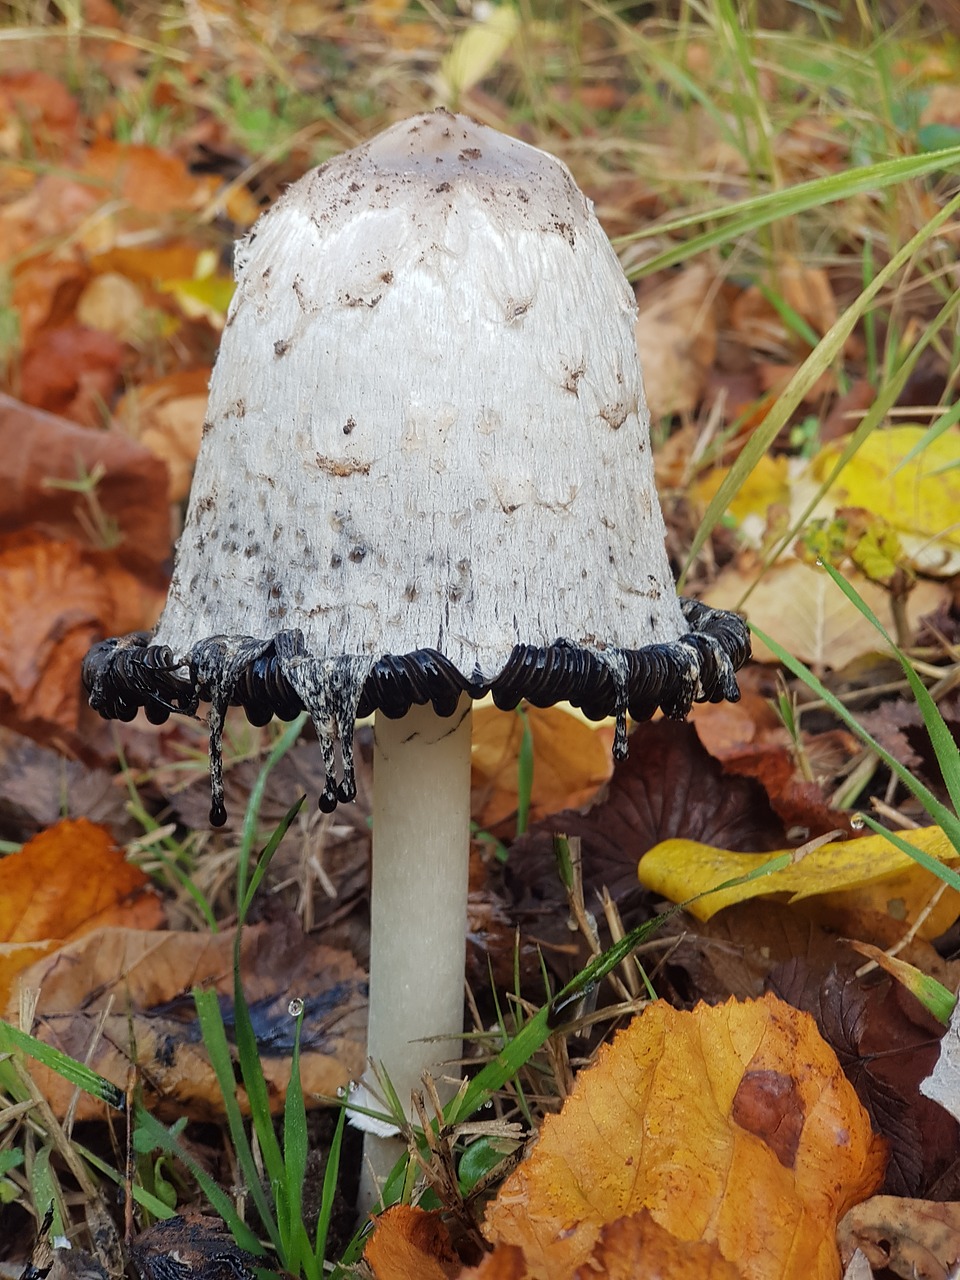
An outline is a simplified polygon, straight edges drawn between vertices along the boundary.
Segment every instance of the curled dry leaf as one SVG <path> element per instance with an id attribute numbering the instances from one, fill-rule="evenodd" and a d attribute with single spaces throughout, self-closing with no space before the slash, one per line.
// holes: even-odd
<path id="1" fill-rule="evenodd" d="M 165 586 L 163 567 L 171 551 L 171 536 L 166 468 L 145 448 L 121 432 L 93 431 L 0 394 L 0 534 L 31 527 L 53 538 L 73 540 L 86 550 L 103 550 L 105 541 L 110 542 L 119 563 Z M 66 487 L 98 474 L 100 478 L 93 486 L 94 504 Z"/>
<path id="2" fill-rule="evenodd" d="M 747 606 L 751 622 L 787 648 L 791 654 L 819 670 L 827 668 L 840 669 L 861 656 L 881 650 L 882 640 L 824 571 L 798 560 L 785 560 L 769 567 L 758 581 L 755 569 L 726 568 L 703 596 L 703 602 L 717 608 L 736 609 L 749 587 L 751 592 Z M 861 575 L 852 573 L 846 575 L 892 635 L 894 630 L 890 593 Z M 936 609 L 943 591 L 934 583 L 920 581 L 907 598 L 906 609 L 910 627 L 915 629 L 919 617 Z M 763 663 L 775 660 L 770 652 L 755 635 L 752 656 Z"/>
<path id="3" fill-rule="evenodd" d="M 170 501 L 179 502 L 187 495 L 201 439 L 208 397 L 207 390 L 210 373 L 208 367 L 177 372 L 147 385 L 142 385 L 123 397 L 117 407 L 117 417 L 134 436 L 156 457 L 166 463 L 170 477 Z"/>
<path id="4" fill-rule="evenodd" d="M 651 413 L 656 418 L 694 411 L 703 396 L 707 372 L 713 364 L 717 346 L 717 329 L 714 299 L 715 276 L 703 263 L 689 266 L 647 297 L 640 296 L 636 335 L 644 372 L 644 388 Z"/>
<path id="5" fill-rule="evenodd" d="M 960 1259 L 960 1204 L 903 1199 L 891 1196 L 875 1196 L 850 1210 L 839 1224 L 838 1239 L 843 1257 L 847 1261 L 859 1248 L 874 1269 L 909 1280 L 951 1280 Z"/>
<path id="6" fill-rule="evenodd" d="M 573 1275 L 593 1253 L 604 1225 L 647 1208 L 659 1225 L 679 1239 L 711 1243 L 750 1280 L 838 1280 L 841 1262 L 833 1237 L 837 1218 L 876 1189 L 882 1177 L 886 1155 L 836 1058 L 821 1039 L 811 1018 L 769 996 L 760 1000 L 679 1012 L 660 1000 L 647 1008 L 580 1076 L 560 1115 L 546 1119 L 534 1152 L 504 1184 L 486 1216 L 484 1229 L 489 1239 L 523 1248 L 532 1280 L 554 1280 Z"/>
<path id="7" fill-rule="evenodd" d="M 364 1250 L 364 1260 L 372 1269 L 377 1280 L 450 1280 L 461 1273 L 461 1262 L 453 1248 L 449 1234 L 437 1213 L 429 1213 L 408 1205 L 396 1205 L 378 1217 L 374 1231 Z"/>
<path id="8" fill-rule="evenodd" d="M 31 737 L 80 752 L 86 747 L 76 731 L 86 700 L 79 678 L 81 661 L 90 646 L 105 635 L 152 626 L 162 605 L 162 593 L 119 565 L 110 553 L 84 554 L 73 541 L 52 541 L 36 533 L 0 536 L 0 722 Z"/>
<path id="9" fill-rule="evenodd" d="M 142 871 L 127 861 L 107 830 L 84 819 L 61 821 L 27 842 L 19 852 L 6 856 L 0 863 L 0 1009 L 7 1006 L 17 975 L 63 942 L 108 925 L 122 925 L 147 929 L 161 927 L 165 920 L 163 907 Z"/>
<path id="10" fill-rule="evenodd" d="M 805 852 L 787 848 L 778 852 L 792 858 L 790 865 L 737 886 L 721 889 L 689 905 L 687 909 L 700 920 L 708 920 L 722 908 L 758 897 L 787 893 L 792 901 L 815 897 L 826 899 L 827 906 L 855 910 L 874 910 L 901 922 L 904 931 L 913 925 L 941 887 L 941 881 L 879 834 L 849 840 L 829 842 Z M 688 840 L 664 841 L 642 857 L 637 871 L 642 884 L 679 903 L 752 871 L 776 854 L 734 853 Z M 935 938 L 960 916 L 960 894 L 947 887 L 918 928 L 920 937 Z M 958 856 L 946 834 L 937 826 L 910 831 L 910 842 L 944 863 L 955 864 Z"/>
<path id="11" fill-rule="evenodd" d="M 533 739 L 534 767 L 529 817 L 535 821 L 561 809 L 582 805 L 593 797 L 612 772 L 611 753 L 602 733 L 562 707 L 541 708 L 528 706 L 523 710 Z M 518 758 L 525 728 L 522 718 L 490 706 L 475 710 L 472 737 L 472 780 L 474 799 L 472 815 L 482 828 L 493 829 L 506 819 L 515 818 L 518 801 Z"/>
<path id="12" fill-rule="evenodd" d="M 222 1096 L 204 1047 L 190 992 L 195 986 L 217 990 L 228 1033 L 232 1037 L 233 930 L 211 935 L 110 928 L 88 934 L 52 953 L 19 975 L 21 985 L 40 990 L 33 1032 L 125 1089 L 132 1064 L 138 1068 L 146 1107 L 161 1117 L 222 1118 Z M 301 1039 L 301 1079 L 308 1102 L 317 1095 L 331 1096 L 362 1072 L 365 1059 L 366 980 L 351 955 L 322 945 L 282 921 L 243 930 L 241 971 L 272 1108 L 281 1109 L 288 1081 L 295 1023 L 288 1010 L 290 999 L 300 996 L 305 1005 Z M 63 1115 L 72 1097 L 73 1087 L 36 1062 L 30 1071 L 58 1115 Z M 102 1119 L 105 1107 L 87 1095 L 81 1095 L 77 1119 Z M 12 1021 L 18 1004 L 14 993 L 5 1015 Z"/>

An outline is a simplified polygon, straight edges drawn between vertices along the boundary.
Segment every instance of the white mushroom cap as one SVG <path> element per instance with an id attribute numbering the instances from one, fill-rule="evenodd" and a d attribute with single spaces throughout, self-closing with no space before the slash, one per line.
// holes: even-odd
<path id="1" fill-rule="evenodd" d="M 210 699 L 214 812 L 221 821 L 219 733 L 227 703 L 239 700 L 256 721 L 311 711 L 332 777 L 336 739 L 343 745 L 344 782 L 324 793 L 324 808 L 352 795 L 350 747 L 354 716 L 379 708 L 394 717 L 429 699 L 440 714 L 451 714 L 461 694 L 491 691 L 500 705 L 570 699 L 595 716 L 618 714 L 617 755 L 625 754 L 625 712 L 685 714 L 694 698 L 736 698 L 735 671 L 749 651 L 740 619 L 677 600 L 666 555 L 634 329 L 635 300 L 607 238 L 564 164 L 543 152 L 442 109 L 403 122 L 303 177 L 263 216 L 237 253 L 237 288 L 211 384 L 209 409 L 169 597 L 151 644 L 141 637 L 105 642 L 88 655 L 83 674 L 94 706 L 106 716 L 129 718 L 141 704 L 155 720 Z"/>
<path id="2" fill-rule="evenodd" d="M 405 654 L 423 648 L 437 649 L 468 677 L 489 683 L 519 644 L 549 645 L 558 639 L 632 649 L 678 639 L 686 630 L 664 548 L 635 335 L 634 295 L 589 204 L 558 159 L 461 116 L 440 111 L 407 120 L 303 177 L 264 215 L 238 251 L 237 287 L 213 378 L 207 420 L 174 578 L 155 640 L 185 654 L 201 635 L 262 635 L 299 627 L 312 656 Z"/>

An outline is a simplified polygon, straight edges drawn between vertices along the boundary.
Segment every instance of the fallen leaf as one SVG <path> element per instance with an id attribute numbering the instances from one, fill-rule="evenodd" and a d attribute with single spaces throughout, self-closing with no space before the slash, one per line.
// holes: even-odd
<path id="1" fill-rule="evenodd" d="M 532 826 L 527 834 L 513 843 L 506 869 L 506 882 L 525 932 L 557 949 L 550 959 L 565 978 L 578 957 L 569 955 L 572 939 L 566 924 L 566 898 L 556 870 L 552 839 L 557 832 L 581 839 L 585 898 L 592 904 L 605 886 L 614 900 L 628 929 L 645 917 L 649 906 L 636 879 L 636 859 L 663 839 L 681 835 L 740 848 L 760 849 L 781 847 L 786 837 L 782 822 L 776 817 L 761 786 L 751 779 L 733 777 L 704 750 L 692 725 L 663 720 L 638 725 L 630 735 L 628 759 L 615 765 L 609 785 L 585 813 L 572 810 L 557 813 Z"/>
<path id="2" fill-rule="evenodd" d="M 928 573 L 940 570 L 945 562 L 952 573 L 954 560 L 941 544 L 960 548 L 960 438 L 956 431 L 943 433 L 909 461 L 904 460 L 925 434 L 924 427 L 904 425 L 872 432 L 845 466 L 829 493 L 840 506 L 864 507 L 914 539 L 904 538 L 905 547 L 919 557 L 918 566 Z M 818 481 L 827 478 L 848 441 L 848 436 L 820 451 L 812 469 Z M 918 549 L 922 543 L 927 544 L 921 555 Z"/>
<path id="3" fill-rule="evenodd" d="M 183 160 L 170 152 L 142 144 L 125 144 L 104 138 L 97 138 L 87 151 L 84 164 L 85 173 L 100 180 L 109 198 L 121 199 L 138 212 L 153 215 L 198 211 L 211 200 L 220 184 L 216 177 L 192 175 Z"/>
<path id="4" fill-rule="evenodd" d="M 127 1247 L 137 1275 L 143 1280 L 169 1280 L 171 1274 L 194 1280 L 255 1280 L 260 1259 L 255 1258 L 236 1245 L 225 1223 L 218 1219 L 190 1211 L 158 1222 L 136 1236 Z"/>
<path id="5" fill-rule="evenodd" d="M 371 1268 L 377 1280 L 439 1280 L 453 1280 L 462 1270 L 461 1262 L 454 1250 L 449 1235 L 438 1214 L 426 1212 L 408 1205 L 396 1205 L 377 1217 L 374 1230 L 364 1250 L 364 1260 Z"/>
<path id="6" fill-rule="evenodd" d="M 170 502 L 181 502 L 188 494 L 201 439 L 208 398 L 209 367 L 190 370 L 181 370 L 151 383 L 140 385 L 126 394 L 117 405 L 117 418 L 143 446 L 166 464 L 170 480 Z"/>
<path id="7" fill-rule="evenodd" d="M 528 1280 L 528 1273 L 523 1252 L 520 1248 L 510 1245 L 498 1245 L 492 1253 L 486 1255 L 477 1266 L 468 1268 L 460 1273 L 458 1280 Z"/>
<path id="8" fill-rule="evenodd" d="M 145 337 L 144 318 L 146 303 L 140 288 L 126 276 L 116 272 L 106 272 L 95 276 L 86 286 L 77 303 L 76 318 L 81 325 L 110 334 L 122 342 L 133 343 Z"/>
<path id="9" fill-rule="evenodd" d="M 840 669 L 858 657 L 881 650 L 884 644 L 857 609 L 822 570 L 798 560 L 787 560 L 771 565 L 757 581 L 755 569 L 743 570 L 734 566 L 724 569 L 702 598 L 713 607 L 731 609 L 739 607 L 741 599 L 751 587 L 746 607 L 751 622 L 787 648 L 792 655 L 820 670 L 827 668 Z M 893 635 L 894 628 L 890 593 L 861 575 L 850 572 L 846 577 Z M 907 598 L 906 607 L 910 627 L 915 628 L 917 618 L 935 609 L 943 591 L 934 583 L 920 581 Z M 755 635 L 752 642 L 754 659 L 765 663 L 776 659 Z"/>
<path id="10" fill-rule="evenodd" d="M 890 1196 L 875 1196 L 849 1211 L 840 1222 L 838 1237 L 842 1255 L 847 1260 L 858 1249 L 862 1251 L 873 1268 L 909 1280 L 950 1280 L 960 1259 L 960 1204 L 903 1199 Z"/>
<path id="11" fill-rule="evenodd" d="M 658 1000 L 600 1052 L 594 1065 L 581 1073 L 560 1115 L 546 1118 L 535 1150 L 504 1183 L 485 1217 L 484 1232 L 494 1242 L 520 1245 L 534 1280 L 559 1280 L 587 1262 L 605 1224 L 646 1208 L 660 1225 L 681 1240 L 711 1243 L 750 1280 L 832 1280 L 841 1274 L 832 1228 L 844 1211 L 874 1190 L 881 1179 L 886 1156 L 833 1053 L 822 1041 L 811 1018 L 768 996 L 760 1000 L 681 1012 Z M 778 1139 L 778 1117 L 798 1112 L 789 1143 Z"/>
<path id="12" fill-rule="evenodd" d="M 790 460 L 786 456 L 765 454 L 761 458 L 726 509 L 741 527 L 745 525 L 744 533 L 750 535 L 758 544 L 767 522 L 768 514 L 771 508 L 787 504 L 790 498 L 789 471 Z M 698 478 L 690 491 L 703 510 L 715 495 L 729 472 L 729 467 L 715 467 Z"/>
<path id="13" fill-rule="evenodd" d="M 840 894 L 853 896 L 855 905 L 885 912 L 903 924 L 904 932 L 913 925 L 941 882 L 879 834 L 819 845 L 798 857 L 795 848 L 778 851 L 792 860 L 790 865 L 742 884 L 713 892 L 686 907 L 698 919 L 707 920 L 726 906 L 759 897 L 786 893 L 791 901 L 823 896 L 831 903 Z M 751 872 L 778 853 L 735 853 L 689 840 L 667 840 L 643 856 L 637 871 L 642 884 L 678 903 Z M 935 938 L 960 915 L 960 894 L 948 888 L 919 929 L 920 937 Z M 952 865 L 960 857 L 941 828 L 933 826 L 910 831 L 910 842 L 933 857 Z"/>
<path id="14" fill-rule="evenodd" d="M 679 1239 L 661 1226 L 648 1210 L 643 1211 L 604 1225 L 590 1257 L 574 1274 L 572 1280 L 660 1280 L 739 1280 L 743 1273 L 722 1255 L 716 1244 Z"/>
<path id="15" fill-rule="evenodd" d="M 63 416 L 87 426 L 102 426 L 105 416 L 105 406 L 110 404 L 119 383 L 125 348 L 113 335 L 76 324 L 69 324 L 41 332 L 23 354 L 21 367 L 20 396 L 25 403 Z"/>
<path id="16" fill-rule="evenodd" d="M 705 264 L 694 264 L 639 300 L 636 335 L 644 373 L 644 391 L 653 418 L 693 412 L 702 398 L 706 385 L 706 376 L 716 356 L 717 328 L 713 297 L 714 275 Z"/>
<path id="17" fill-rule="evenodd" d="M 532 737 L 534 765 L 529 817 L 534 821 L 558 810 L 587 803 L 611 774 L 610 749 L 597 730 L 568 710 L 558 706 L 543 708 L 524 706 L 524 715 Z M 516 814 L 518 802 L 518 757 L 524 734 L 524 719 L 491 706 L 475 709 L 472 736 L 472 784 L 474 792 L 473 817 L 483 829 L 492 829 Z"/>
<path id="18" fill-rule="evenodd" d="M 768 284 L 770 293 L 799 315 L 821 337 L 837 319 L 837 307 L 827 273 L 821 268 L 811 268 L 794 258 L 786 256 L 777 261 Z M 781 355 L 799 348 L 808 349 L 808 345 L 786 321 L 759 286 L 751 286 L 734 302 L 731 312 L 733 328 L 744 342 L 753 349 Z"/>
<path id="19" fill-rule="evenodd" d="M 68 539 L 92 550 L 103 550 L 109 543 L 119 563 L 159 585 L 166 586 L 166 565 L 172 549 L 166 468 L 147 449 L 119 431 L 94 431 L 25 405 L 0 393 L 0 534 L 31 527 L 55 539 Z M 96 505 L 75 490 L 80 481 L 99 474 L 91 489 Z M 94 520 L 102 517 L 99 530 Z"/>
<path id="20" fill-rule="evenodd" d="M 132 1064 L 138 1066 L 145 1105 L 160 1118 L 223 1119 L 223 1099 L 203 1044 L 190 991 L 194 986 L 217 990 L 229 1038 L 233 1032 L 233 929 L 213 935 L 106 927 L 67 943 L 19 974 L 19 987 L 39 990 L 33 1033 L 88 1065 L 125 1090 Z M 242 939 L 241 971 L 272 1110 L 281 1111 L 289 1079 L 295 1022 L 287 1010 L 292 997 L 301 996 L 305 1005 L 301 1036 L 301 1080 L 308 1104 L 319 1095 L 329 1097 L 362 1072 L 365 1059 L 366 980 L 350 954 L 320 944 L 286 920 L 246 927 Z M 30 1072 L 57 1114 L 63 1116 L 73 1096 L 73 1086 L 35 1061 Z M 75 1116 L 79 1120 L 104 1118 L 104 1105 L 83 1093 Z M 14 990 L 4 1015 L 12 1022 L 17 1018 L 18 998 Z M 241 1108 L 249 1109 L 243 1088 L 238 1089 Z"/>
<path id="21" fill-rule="evenodd" d="M 60 80 L 42 71 L 34 70 L 6 71 L 0 78 L 0 148 L 6 156 L 17 156 L 34 161 L 40 156 L 53 160 L 62 165 L 78 139 L 79 108 L 76 101 Z"/>
<path id="22" fill-rule="evenodd" d="M 934 1062 L 943 1027 L 914 998 L 884 975 L 857 976 L 857 957 L 850 954 L 824 972 L 820 966 L 825 958 L 823 952 L 808 961 L 793 957 L 770 972 L 766 988 L 789 1003 L 810 1013 L 816 1020 L 820 1033 L 837 1055 L 843 1069 L 870 1118 L 873 1128 L 889 1145 L 889 1157 L 883 1186 L 876 1189 L 895 1194 L 925 1195 L 935 1187 L 946 1197 L 959 1186 L 956 1162 L 958 1126 L 918 1090 L 920 1081 Z"/>
<path id="23" fill-rule="evenodd" d="M 84 819 L 63 820 L 27 842 L 19 852 L 7 855 L 0 863 L 0 1009 L 7 1005 L 16 975 L 64 942 L 110 924 L 150 929 L 161 927 L 165 921 L 164 908 L 141 870 L 128 862 L 106 829 Z"/>
<path id="24" fill-rule="evenodd" d="M 82 552 L 75 542 L 50 540 L 37 533 L 0 536 L 0 723 L 36 739 L 76 753 L 86 748 L 77 730 L 87 702 L 80 680 L 81 661 L 92 644 L 105 636 L 153 627 L 163 602 L 163 593 L 117 564 L 115 557 Z"/>

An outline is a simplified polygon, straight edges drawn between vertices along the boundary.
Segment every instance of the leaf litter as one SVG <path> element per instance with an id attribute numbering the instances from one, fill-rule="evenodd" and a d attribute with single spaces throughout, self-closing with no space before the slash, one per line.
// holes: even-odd
<path id="1" fill-rule="evenodd" d="M 207 835 L 202 724 L 99 726 L 82 704 L 76 666 L 94 638 L 153 625 L 159 609 L 204 415 L 205 391 L 230 295 L 229 244 L 290 179 L 417 105 L 427 63 L 463 95 L 462 108 L 564 155 L 640 280 L 638 342 L 645 359 L 670 550 L 679 570 L 703 512 L 789 379 L 861 288 L 866 270 L 882 266 L 892 224 L 908 234 L 942 207 L 948 186 L 936 174 L 889 204 L 859 196 L 777 225 L 769 245 L 748 229 L 728 259 L 712 251 L 650 274 L 644 263 L 680 240 L 656 225 L 695 205 L 754 194 L 766 171 L 699 94 L 677 107 L 687 75 L 723 96 L 731 72 L 712 6 L 665 79 L 638 77 L 600 10 L 584 20 L 592 58 L 541 87 L 557 120 L 585 112 L 609 138 L 515 122 L 507 90 L 520 43 L 513 14 L 446 27 L 400 1 L 350 10 L 289 5 L 281 34 L 271 5 L 252 3 L 242 25 L 211 5 L 191 6 L 175 44 L 152 21 L 88 0 L 77 46 L 54 24 L 45 30 L 43 62 L 24 40 L 0 77 L 0 472 L 0 709 L 3 791 L 0 869 L 3 1003 L 14 1021 L 39 988 L 33 1029 L 125 1087 L 135 1062 L 147 1104 L 172 1120 L 219 1118 L 223 1104 L 197 1032 L 190 988 L 211 985 L 231 1025 L 234 864 L 245 837 L 241 815 L 276 736 L 227 717 L 225 782 L 237 822 Z M 474 1066 L 500 1044 L 494 1027 L 544 1003 L 544 972 L 556 988 L 586 963 L 597 943 L 576 922 L 594 919 L 602 946 L 665 906 L 835 832 L 783 870 L 673 915 L 641 958 L 631 1011 L 649 983 L 663 999 L 629 1021 L 622 987 L 606 983 L 576 1036 L 558 1032 L 496 1107 L 541 1134 L 511 1178 L 469 1208 L 494 1250 L 484 1257 L 455 1229 L 463 1214 L 401 1205 L 382 1218 L 366 1252 L 379 1277 L 452 1276 L 838 1275 L 859 1246 L 861 1268 L 944 1277 L 955 1264 L 956 1131 L 945 1111 L 919 1091 L 945 1033 L 887 973 L 864 973 L 844 937 L 891 950 L 956 991 L 957 901 L 879 837 L 854 837 L 854 804 L 896 825 L 922 821 L 910 838 L 943 854 L 942 838 L 851 733 L 794 686 L 781 685 L 759 645 L 739 706 L 697 707 L 692 727 L 659 722 L 635 729 L 629 760 L 610 772 L 610 726 L 591 727 L 562 709 L 477 713 L 469 934 Z M 927 436 L 956 386 L 950 346 L 931 341 L 881 428 L 868 436 L 827 493 L 817 491 L 954 281 L 949 226 L 909 288 L 895 289 L 810 387 L 687 573 L 688 591 L 747 613 L 823 676 L 882 744 L 944 798 L 949 794 L 918 713 L 869 628 L 814 563 L 826 552 L 917 658 L 955 732 L 958 428 Z M 291 985 L 311 990 L 301 1065 L 311 1105 L 362 1071 L 369 786 L 360 731 L 360 803 L 349 817 L 302 816 L 284 841 L 243 938 L 242 969 L 276 1109 L 289 1081 Z M 857 163 L 832 73 L 811 90 L 809 115 L 773 42 L 756 82 L 760 110 L 776 118 L 776 181 L 798 182 Z M 950 45 L 900 49 L 897 73 L 925 105 L 902 139 L 907 151 L 957 123 Z M 315 795 L 323 761 L 309 731 L 273 771 L 257 825 L 263 841 L 302 789 Z M 27 1191 L 0 1167 L 0 1260 L 28 1253 Z M 551 20 L 523 32 L 524 44 L 567 71 L 569 34 Z M 555 840 L 580 840 L 580 899 L 557 876 Z M 72 1087 L 30 1065 L 57 1116 L 76 1108 Z M 220 932 L 203 929 L 183 877 L 211 904 Z M 630 152 L 632 103 L 643 104 L 642 155 Z M 370 90 L 369 61 L 388 58 L 397 75 Z M 518 759 L 528 730 L 535 760 L 529 796 Z M 202 1222 L 180 1215 L 181 1242 L 200 1240 Z M 76 47 L 94 88 L 82 88 L 69 67 Z M 137 1237 L 169 1258 L 157 1225 Z M 330 116 L 292 107 L 330 95 Z M 863 72 L 836 44 L 852 86 Z M 654 25 L 644 56 L 666 56 Z M 877 119 L 865 117 L 858 145 L 867 147 Z M 840 252 L 800 252 L 802 239 Z"/>

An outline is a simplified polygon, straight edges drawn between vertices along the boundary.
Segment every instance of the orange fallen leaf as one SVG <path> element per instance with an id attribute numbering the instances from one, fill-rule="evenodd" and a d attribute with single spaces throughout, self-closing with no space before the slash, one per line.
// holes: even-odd
<path id="1" fill-rule="evenodd" d="M 534 768 L 529 820 L 534 821 L 566 807 L 574 808 L 586 803 L 610 776 L 612 764 L 608 745 L 598 731 L 561 707 L 524 707 L 533 740 Z M 472 765 L 475 800 L 472 814 L 481 827 L 492 829 L 516 812 L 518 801 L 517 763 L 524 730 L 522 718 L 491 707 L 481 707 L 474 711 Z"/>
<path id="2" fill-rule="evenodd" d="M 180 502 L 188 493 L 201 438 L 208 397 L 209 367 L 190 370 L 182 370 L 151 383 L 134 388 L 122 398 L 117 407 L 117 416 L 152 454 L 166 463 L 170 478 L 170 501 Z"/>
<path id="3" fill-rule="evenodd" d="M 102 928 L 68 942 L 20 973 L 18 986 L 39 990 L 33 1033 L 125 1089 L 132 1064 L 139 1068 L 145 1106 L 162 1118 L 223 1119 L 223 1099 L 200 1034 L 190 989 L 199 986 L 217 991 L 226 1022 L 232 1023 L 234 929 L 214 935 L 132 928 Z M 301 1037 L 301 1083 L 309 1104 L 319 1095 L 330 1096 L 361 1073 L 365 1060 L 365 976 L 349 953 L 328 947 L 282 920 L 266 925 L 247 926 L 242 937 L 241 976 L 258 1043 L 271 1109 L 281 1111 L 290 1075 L 295 1020 L 289 1014 L 290 999 L 301 996 L 305 1006 Z M 73 1097 L 73 1087 L 33 1060 L 30 1072 L 57 1115 L 63 1116 Z M 84 1093 L 75 1112 L 78 1120 L 104 1118 L 105 1106 Z M 14 989 L 4 1015 L 11 1022 L 17 1018 L 18 992 Z M 237 1099 L 245 1112 L 249 1104 L 241 1087 Z"/>
<path id="4" fill-rule="evenodd" d="M 364 1250 L 364 1260 L 372 1269 L 377 1280 L 449 1280 L 461 1273 L 461 1263 L 453 1248 L 449 1235 L 438 1214 L 426 1212 L 408 1205 L 396 1205 L 377 1218 L 375 1229 Z"/>
<path id="5" fill-rule="evenodd" d="M 104 405 L 111 402 L 119 381 L 125 352 L 123 345 L 111 334 L 73 323 L 40 332 L 24 353 L 21 361 L 20 394 L 24 402 L 88 426 L 102 426 L 104 418 Z"/>
<path id="6" fill-rule="evenodd" d="M 668 1276 L 670 1280 L 740 1280 L 741 1274 L 738 1268 L 724 1258 L 715 1244 L 679 1239 L 659 1225 L 646 1209 L 638 1213 L 605 1225 L 589 1260 L 574 1273 L 572 1280 L 660 1280 Z"/>
<path id="7" fill-rule="evenodd" d="M 2 124 L 2 149 L 6 157 L 15 155 L 35 160 L 39 156 L 55 160 L 60 165 L 78 138 L 79 109 L 76 101 L 60 81 L 42 71 L 32 70 L 6 71 L 0 78 L 0 120 Z"/>
<path id="8" fill-rule="evenodd" d="M 111 197 L 123 199 L 134 210 L 152 215 L 196 211 L 211 199 L 220 182 L 209 176 L 193 176 L 183 160 L 174 154 L 146 145 L 126 145 L 99 137 L 90 147 L 85 158 L 84 169 L 87 174 L 100 179 Z"/>
<path id="9" fill-rule="evenodd" d="M 759 1000 L 681 1012 L 658 1000 L 601 1052 L 594 1066 L 581 1074 L 560 1115 L 546 1119 L 533 1154 L 506 1180 L 486 1215 L 484 1230 L 489 1239 L 523 1247 L 532 1280 L 554 1280 L 571 1275 L 592 1255 L 603 1225 L 647 1208 L 659 1224 L 680 1240 L 710 1242 L 750 1280 L 838 1280 L 841 1267 L 833 1230 L 843 1212 L 878 1188 L 886 1161 L 884 1143 L 872 1134 L 868 1118 L 832 1052 L 809 1016 L 768 995 Z"/>
<path id="10" fill-rule="evenodd" d="M 143 584 L 107 556 L 85 555 L 74 541 L 55 541 L 34 533 L 0 536 L 0 722 L 38 740 L 59 744 L 70 741 L 76 733 L 85 696 L 79 678 L 80 666 L 89 646 L 105 636 L 152 626 L 163 602 L 159 592 Z"/>
<path id="11" fill-rule="evenodd" d="M 83 819 L 62 821 L 28 841 L 20 851 L 0 860 L 0 1008 L 5 1007 L 16 975 L 65 941 L 110 924 L 152 928 L 161 928 L 165 920 L 162 904 L 150 888 L 148 879 L 140 869 L 129 863 L 106 829 Z"/>
<path id="12" fill-rule="evenodd" d="M 528 1272 L 523 1252 L 518 1246 L 506 1245 L 498 1245 L 494 1251 L 486 1256 L 477 1266 L 468 1268 L 460 1273 L 458 1280 L 527 1280 Z M 602 1280 L 599 1276 L 594 1280 Z"/>

